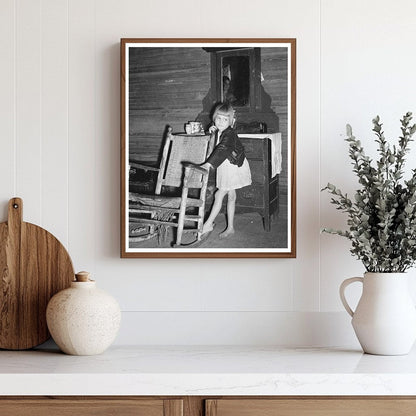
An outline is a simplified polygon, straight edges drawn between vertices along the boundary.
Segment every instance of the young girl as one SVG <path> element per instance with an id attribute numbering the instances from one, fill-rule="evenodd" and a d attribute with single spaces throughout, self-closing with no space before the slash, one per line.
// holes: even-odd
<path id="1" fill-rule="evenodd" d="M 214 125 L 210 129 L 211 134 L 217 133 L 217 145 L 209 157 L 201 167 L 217 169 L 217 175 L 216 184 L 218 189 L 215 195 L 214 203 L 210 214 L 203 227 L 202 234 L 212 231 L 214 226 L 214 220 L 221 210 L 223 199 L 228 194 L 227 207 L 227 228 L 220 234 L 219 238 L 224 238 L 229 236 L 234 233 L 234 218 L 236 198 L 236 189 L 242 188 L 251 184 L 251 174 L 248 162 L 244 153 L 244 148 L 237 134 L 232 127 L 235 120 L 234 110 L 230 104 L 225 102 L 218 105 L 215 110 L 213 116 Z"/>

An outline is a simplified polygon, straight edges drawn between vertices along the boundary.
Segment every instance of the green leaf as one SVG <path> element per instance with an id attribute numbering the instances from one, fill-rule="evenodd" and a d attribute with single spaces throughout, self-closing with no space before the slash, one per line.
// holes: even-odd
<path id="1" fill-rule="evenodd" d="M 366 155 L 360 140 L 354 136 L 350 125 L 346 124 L 347 142 L 349 150 L 349 155 L 352 160 L 352 170 L 357 177 L 360 188 L 355 192 L 352 200 L 338 188 L 330 183 L 325 187 L 333 196 L 330 201 L 336 208 L 347 215 L 347 223 L 349 230 L 345 231 L 326 228 L 321 231 L 346 237 L 351 241 L 351 254 L 362 261 L 367 271 L 404 271 L 416 264 L 416 190 L 416 169 L 413 169 L 410 179 L 406 179 L 404 167 L 412 136 L 416 131 L 416 124 L 411 125 L 412 113 L 408 112 L 400 119 L 402 135 L 398 138 L 398 143 L 391 146 L 385 138 L 379 115 L 373 119 L 373 130 L 378 147 L 379 159 L 374 161 Z"/>

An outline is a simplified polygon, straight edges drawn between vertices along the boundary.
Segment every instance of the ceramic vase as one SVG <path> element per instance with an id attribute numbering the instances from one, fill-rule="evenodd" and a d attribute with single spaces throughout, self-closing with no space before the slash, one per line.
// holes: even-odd
<path id="1" fill-rule="evenodd" d="M 70 287 L 59 292 L 51 298 L 48 304 L 46 315 L 48 328 L 53 339 L 62 351 L 71 355 L 93 355 L 102 353 L 109 347 L 114 340 L 119 330 L 121 315 L 119 306 L 114 298 L 96 287 L 96 282 L 89 279 L 89 272 L 81 272 L 76 275 L 76 281 L 72 282 Z"/>
<path id="2" fill-rule="evenodd" d="M 352 326 L 365 353 L 383 355 L 403 355 L 409 353 L 416 339 L 416 310 L 408 289 L 408 276 L 404 273 L 365 273 L 364 278 L 356 277 L 347 279 L 340 285 L 340 297 L 345 308 L 352 317 Z M 345 297 L 345 288 L 353 282 L 361 282 L 363 286 L 363 291 L 355 312 L 351 309 Z"/>

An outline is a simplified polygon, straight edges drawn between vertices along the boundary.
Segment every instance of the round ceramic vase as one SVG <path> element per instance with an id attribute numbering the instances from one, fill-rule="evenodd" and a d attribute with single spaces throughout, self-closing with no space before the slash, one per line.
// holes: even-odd
<path id="1" fill-rule="evenodd" d="M 408 288 L 408 276 L 404 273 L 365 273 L 364 278 L 358 277 L 347 279 L 341 284 L 340 291 L 341 300 L 346 310 L 352 317 L 352 326 L 365 353 L 383 355 L 403 355 L 409 353 L 416 339 L 416 310 Z M 345 297 L 345 288 L 350 284 L 357 281 L 363 283 L 363 291 L 355 312 L 351 309 Z"/>
<path id="2" fill-rule="evenodd" d="M 81 272 L 76 275 L 77 281 L 72 282 L 70 287 L 55 294 L 48 303 L 46 315 L 48 328 L 53 339 L 62 351 L 71 355 L 93 355 L 102 353 L 109 347 L 114 340 L 119 330 L 121 317 L 119 305 L 114 298 L 96 287 L 96 282 L 89 279 L 89 273 Z"/>

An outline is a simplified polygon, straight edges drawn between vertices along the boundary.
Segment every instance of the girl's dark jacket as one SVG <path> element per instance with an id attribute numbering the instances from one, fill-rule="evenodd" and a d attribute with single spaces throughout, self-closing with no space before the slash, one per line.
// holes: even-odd
<path id="1" fill-rule="evenodd" d="M 224 130 L 220 138 L 220 143 L 216 146 L 206 162 L 210 164 L 215 168 L 219 167 L 227 158 L 230 162 L 230 163 L 241 167 L 245 159 L 245 155 L 244 148 L 236 132 L 230 127 Z"/>

